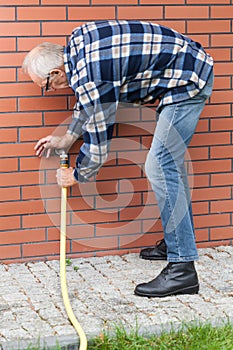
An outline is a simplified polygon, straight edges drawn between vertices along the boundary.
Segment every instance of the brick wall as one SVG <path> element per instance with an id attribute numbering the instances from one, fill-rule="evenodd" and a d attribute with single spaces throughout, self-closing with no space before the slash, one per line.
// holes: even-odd
<path id="1" fill-rule="evenodd" d="M 38 139 L 51 133 L 63 133 L 75 99 L 71 90 L 44 94 L 22 73 L 21 66 L 24 54 L 41 41 L 51 41 L 65 45 L 73 28 L 86 21 L 105 19 L 137 19 L 150 20 L 173 28 L 202 43 L 215 59 L 215 82 L 213 94 L 202 115 L 195 135 L 189 148 L 189 157 L 187 164 L 190 175 L 198 246 L 232 244 L 233 234 L 232 225 L 233 215 L 232 182 L 233 129 L 232 106 L 233 97 L 232 82 L 233 67 L 232 58 L 232 46 L 233 42 L 232 25 L 233 9 L 232 0 L 44 0 L 0 0 L 0 110 L 1 114 L 0 165 L 0 201 L 1 214 L 0 225 L 0 260 L 6 262 L 57 258 L 59 254 L 59 219 L 60 189 L 56 186 L 55 169 L 59 166 L 57 157 L 39 160 L 35 157 L 33 147 Z M 120 112 L 109 159 L 98 175 L 96 183 L 73 187 L 69 193 L 69 204 L 67 218 L 68 225 L 67 229 L 68 235 L 67 247 L 68 255 L 73 257 L 90 255 L 117 254 L 130 251 L 137 251 L 140 247 L 153 244 L 155 240 L 162 237 L 162 228 L 156 203 L 143 171 L 143 165 L 155 123 L 153 109 L 134 110 L 129 108 Z M 71 150 L 71 163 L 73 165 L 81 140 Z M 123 118 L 127 115 L 128 126 Z"/>

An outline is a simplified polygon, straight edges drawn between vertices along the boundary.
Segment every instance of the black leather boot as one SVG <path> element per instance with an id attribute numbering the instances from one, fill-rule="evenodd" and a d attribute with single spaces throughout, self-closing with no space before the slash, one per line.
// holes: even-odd
<path id="1" fill-rule="evenodd" d="M 156 278 L 151 281 L 147 283 L 143 283 L 136 286 L 135 291 L 134 291 L 136 295 L 148 297 L 163 297 L 172 295 L 183 294 L 197 294 L 199 290 L 199 286 L 197 274 L 195 268 L 193 260 L 192 262 L 169 263 Z"/>
<path id="2" fill-rule="evenodd" d="M 153 248 L 146 248 L 141 250 L 140 254 L 140 258 L 142 258 L 148 260 L 167 260 L 167 248 L 164 239 L 163 239 L 159 241 L 157 241 L 155 247 Z"/>

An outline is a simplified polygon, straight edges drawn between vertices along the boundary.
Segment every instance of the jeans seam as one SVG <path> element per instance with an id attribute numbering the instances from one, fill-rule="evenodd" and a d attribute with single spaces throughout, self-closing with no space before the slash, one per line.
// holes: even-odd
<path id="1" fill-rule="evenodd" d="M 168 201 L 168 205 L 169 211 L 173 226 L 174 230 L 169 234 L 174 234 L 175 238 L 176 245 L 176 249 L 179 256 L 180 256 L 179 246 L 178 244 L 176 232 L 175 225 L 175 221 L 174 216 L 172 212 L 172 208 L 170 199 L 166 184 L 166 178 L 165 180 L 165 184 L 164 189 L 166 200 Z M 175 118 L 178 105 L 176 105 L 173 114 L 173 116 L 169 123 L 169 129 L 168 129 L 169 131 L 171 127 L 174 127 L 173 121 Z M 161 160 L 162 154 L 159 158 L 159 166 L 161 170 L 161 176 L 162 178 L 163 169 L 162 171 L 163 167 L 161 165 Z M 167 136 L 165 140 L 162 140 L 162 144 L 164 150 L 165 149 L 166 141 L 167 143 L 168 134 L 167 132 Z M 163 183 L 164 183 L 164 181 L 160 181 Z"/>

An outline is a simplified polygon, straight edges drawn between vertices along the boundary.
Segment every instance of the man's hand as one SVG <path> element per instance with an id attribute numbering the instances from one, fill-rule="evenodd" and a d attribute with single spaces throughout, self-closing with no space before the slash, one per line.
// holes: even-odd
<path id="1" fill-rule="evenodd" d="M 36 152 L 36 156 L 41 157 L 47 150 L 46 157 L 47 159 L 51 154 L 52 149 L 63 149 L 65 150 L 71 146 L 75 140 L 75 137 L 67 133 L 62 137 L 50 135 L 39 140 L 35 146 L 34 149 Z"/>
<path id="2" fill-rule="evenodd" d="M 77 182 L 73 174 L 73 168 L 71 167 L 67 168 L 61 168 L 57 169 L 57 173 L 56 176 L 58 185 L 62 187 L 70 187 L 76 184 Z"/>

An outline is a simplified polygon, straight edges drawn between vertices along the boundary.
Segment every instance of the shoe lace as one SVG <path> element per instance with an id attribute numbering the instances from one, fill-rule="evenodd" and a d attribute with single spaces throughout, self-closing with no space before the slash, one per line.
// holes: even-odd
<path id="1" fill-rule="evenodd" d="M 166 281 L 167 278 L 168 273 L 169 275 L 169 270 L 170 270 L 172 265 L 173 264 L 169 263 L 168 264 L 161 272 L 161 274 Z"/>

